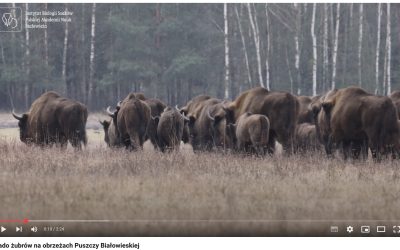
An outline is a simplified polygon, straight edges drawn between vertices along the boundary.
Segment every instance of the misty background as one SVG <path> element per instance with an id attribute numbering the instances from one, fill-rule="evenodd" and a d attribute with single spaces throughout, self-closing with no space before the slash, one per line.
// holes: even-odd
<path id="1" fill-rule="evenodd" d="M 323 93 L 332 88 L 338 88 L 350 85 L 359 85 L 372 93 L 386 94 L 399 88 L 399 82 L 400 8 L 399 4 L 354 4 L 350 3 L 316 4 L 251 4 L 222 4 L 144 4 L 46 3 L 13 4 L 0 4 L 0 7 L 21 7 L 23 23 L 21 32 L 0 33 L 0 109 L 26 111 L 35 98 L 47 90 L 54 90 L 65 96 L 78 100 L 88 105 L 91 110 L 100 110 L 110 105 L 114 105 L 132 91 L 143 92 L 149 97 L 155 97 L 171 105 L 182 105 L 196 95 L 205 93 L 220 98 L 233 99 L 242 91 L 257 86 L 263 86 L 273 90 L 282 90 L 301 95 L 314 95 Z M 71 22 L 63 23 L 49 23 L 47 29 L 25 29 L 25 11 L 72 11 Z"/>

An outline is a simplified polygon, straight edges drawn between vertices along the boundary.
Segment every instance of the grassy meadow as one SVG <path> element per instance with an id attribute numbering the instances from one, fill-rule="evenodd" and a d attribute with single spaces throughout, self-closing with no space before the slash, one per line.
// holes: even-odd
<path id="1" fill-rule="evenodd" d="M 110 150 L 103 141 L 104 132 L 96 124 L 98 116 L 90 117 L 88 133 L 89 146 L 81 152 L 76 152 L 69 147 L 65 151 L 55 148 L 43 149 L 26 146 L 19 141 L 16 123 L 0 130 L 0 190 L 1 202 L 0 219 L 30 219 L 35 226 L 65 226 L 65 233 L 42 234 L 47 236 L 56 235 L 89 235 L 172 236 L 223 235 L 227 236 L 244 235 L 248 236 L 289 235 L 329 235 L 329 226 L 337 224 L 343 227 L 348 224 L 358 225 L 368 220 L 372 226 L 382 220 L 390 221 L 400 218 L 400 173 L 398 161 L 387 161 L 382 163 L 364 162 L 344 162 L 339 158 L 327 159 L 322 152 L 301 156 L 296 155 L 288 157 L 281 154 L 261 158 L 219 153 L 193 153 L 188 145 L 183 145 L 180 152 L 165 154 L 155 151 L 147 141 L 144 150 L 139 152 L 128 152 L 124 150 Z M 41 220 L 94 220 L 87 223 L 74 223 L 70 221 L 45 222 Z M 1 114 L 0 119 L 10 119 Z M 101 220 L 116 220 L 109 223 Z"/>

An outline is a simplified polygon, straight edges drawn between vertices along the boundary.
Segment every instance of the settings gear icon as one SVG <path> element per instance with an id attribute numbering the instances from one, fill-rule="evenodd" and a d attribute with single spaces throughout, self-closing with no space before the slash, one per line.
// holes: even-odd
<path id="1" fill-rule="evenodd" d="M 352 226 L 347 226 L 347 231 L 349 234 L 353 232 L 354 231 Z"/>

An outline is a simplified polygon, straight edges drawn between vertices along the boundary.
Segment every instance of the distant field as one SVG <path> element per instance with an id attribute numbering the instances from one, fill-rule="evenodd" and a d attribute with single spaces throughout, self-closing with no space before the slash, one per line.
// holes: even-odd
<path id="1" fill-rule="evenodd" d="M 96 223 L 81 224 L 71 223 L 51 223 L 52 226 L 63 225 L 69 235 L 148 235 L 306 235 L 310 233 L 320 235 L 327 234 L 330 225 L 336 223 L 361 223 L 366 220 L 394 220 L 400 218 L 400 172 L 398 162 L 387 161 L 376 165 L 371 161 L 365 162 L 345 163 L 339 159 L 328 159 L 321 153 L 315 155 L 286 157 L 279 154 L 273 157 L 257 158 L 226 154 L 208 153 L 194 154 L 187 145 L 180 152 L 165 154 L 157 152 L 147 143 L 144 151 L 134 153 L 123 150 L 110 150 L 104 145 L 102 130 L 88 129 L 89 147 L 79 153 L 69 148 L 65 152 L 55 148 L 42 150 L 36 147 L 28 147 L 19 142 L 17 128 L 0 129 L 0 176 L 1 218 L 28 218 L 32 220 L 51 219 L 63 219 L 120 220 L 112 224 Z M 326 230 L 321 231 L 321 222 Z M 42 226 L 50 224 L 41 221 Z"/>

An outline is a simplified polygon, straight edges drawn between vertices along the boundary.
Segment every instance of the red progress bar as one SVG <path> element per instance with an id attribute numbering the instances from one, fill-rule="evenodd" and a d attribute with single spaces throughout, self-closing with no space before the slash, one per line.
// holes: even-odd
<path id="1" fill-rule="evenodd" d="M 29 219 L 25 218 L 24 219 L 20 220 L 22 219 L 17 219 L 13 220 L 11 219 L 1 220 L 0 218 L 0 223 L 20 223 L 27 224 L 29 221 Z"/>

